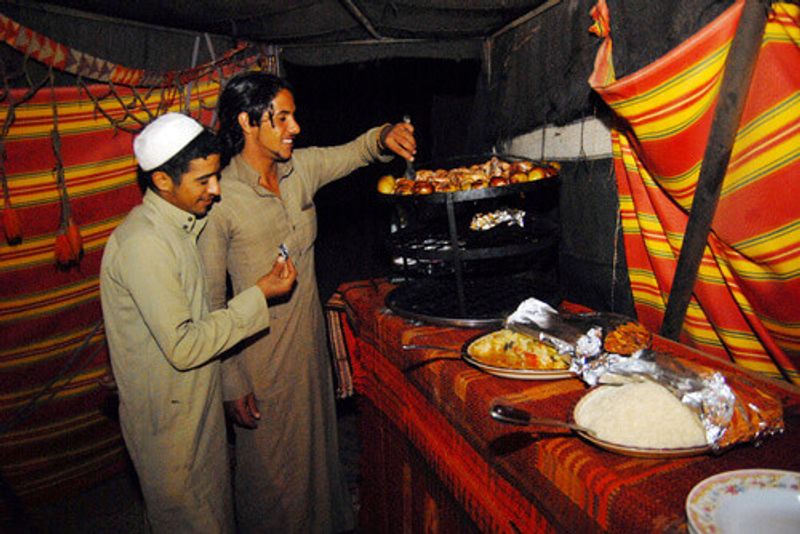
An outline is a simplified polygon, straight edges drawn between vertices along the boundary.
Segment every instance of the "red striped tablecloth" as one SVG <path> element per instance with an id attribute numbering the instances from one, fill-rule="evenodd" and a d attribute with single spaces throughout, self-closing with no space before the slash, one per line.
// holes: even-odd
<path id="1" fill-rule="evenodd" d="M 632 458 L 604 451 L 573 435 L 559 431 L 527 432 L 495 422 L 487 413 L 494 402 L 516 405 L 543 417 L 566 419 L 588 387 L 577 379 L 553 381 L 526 381 L 498 378 L 484 373 L 462 361 L 458 355 L 464 342 L 481 332 L 477 330 L 414 324 L 388 311 L 384 306 L 385 295 L 395 286 L 381 280 L 342 284 L 329 307 L 330 317 L 339 316 L 331 333 L 350 358 L 354 389 L 382 412 L 411 443 L 480 531 L 505 532 L 560 531 L 565 532 L 686 532 L 684 502 L 691 488 L 706 477 L 732 469 L 757 468 L 800 470 L 800 390 L 789 384 L 763 379 L 732 364 L 658 337 L 653 348 L 717 368 L 730 377 L 747 377 L 783 401 L 786 432 L 767 438 L 759 448 L 749 444 L 714 455 L 665 460 Z M 425 344 L 449 347 L 453 350 L 403 350 L 403 344 Z M 362 517 L 376 517 L 376 510 L 362 510 Z M 424 524 L 436 523 L 427 508 Z M 392 502 L 390 508 L 403 509 L 405 502 Z M 362 440 L 376 439 L 368 428 Z M 362 458 L 367 465 L 375 459 Z"/>

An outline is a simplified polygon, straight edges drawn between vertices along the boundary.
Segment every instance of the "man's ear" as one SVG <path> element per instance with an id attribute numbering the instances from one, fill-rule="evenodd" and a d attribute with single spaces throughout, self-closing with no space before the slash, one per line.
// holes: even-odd
<path id="1" fill-rule="evenodd" d="M 152 181 L 157 190 L 162 193 L 166 193 L 171 192 L 176 187 L 172 179 L 169 175 L 162 171 L 157 171 L 152 174 Z"/>
<path id="2" fill-rule="evenodd" d="M 250 124 L 250 119 L 248 113 L 242 110 L 237 116 L 237 121 L 243 131 L 244 135 L 247 135 L 256 127 Z"/>

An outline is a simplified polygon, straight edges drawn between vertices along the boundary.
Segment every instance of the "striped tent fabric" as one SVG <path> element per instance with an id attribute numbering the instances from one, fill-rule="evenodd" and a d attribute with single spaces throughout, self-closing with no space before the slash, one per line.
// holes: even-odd
<path id="1" fill-rule="evenodd" d="M 800 5 L 775 2 L 771 8 L 751 84 L 696 283 L 683 327 L 682 341 L 713 354 L 720 355 L 758 372 L 800 384 L 800 178 Z M 602 0 L 593 10 L 595 24 L 591 30 L 605 37 L 589 82 L 626 126 L 612 132 L 613 154 L 619 194 L 619 208 L 632 291 L 639 320 L 656 331 L 662 322 L 710 129 L 726 60 L 744 3 L 740 0 L 688 40 L 642 70 L 616 80 L 612 61 L 607 8 Z"/>
<path id="2" fill-rule="evenodd" d="M 132 134 L 115 128 L 95 107 L 95 99 L 108 117 L 123 121 L 123 128 L 137 131 L 141 125 L 126 114 L 132 110 L 138 121 L 148 122 L 148 112 L 183 111 L 209 125 L 221 82 L 214 72 L 214 78 L 201 78 L 192 84 L 190 104 L 186 110 L 186 94 L 177 87 L 152 92 L 148 98 L 120 86 L 112 93 L 106 84 L 39 90 L 30 100 L 14 108 L 15 119 L 4 141 L 7 152 L 5 169 L 12 206 L 21 219 L 23 241 L 16 245 L 0 242 L 0 456 L 0 475 L 23 503 L 39 502 L 85 488 L 120 470 L 127 457 L 113 410 L 101 410 L 109 395 L 110 375 L 98 291 L 98 275 L 103 248 L 110 234 L 142 197 L 136 182 L 136 165 L 132 152 Z M 74 221 L 81 227 L 84 254 L 79 265 L 67 270 L 55 268 L 54 243 L 62 212 L 55 173 L 56 159 L 50 135 L 54 125 L 52 99 L 55 98 L 66 185 Z M 9 120 L 8 99 L 0 109 L 0 121 Z M 20 101 L 25 90 L 11 91 L 10 102 Z"/>

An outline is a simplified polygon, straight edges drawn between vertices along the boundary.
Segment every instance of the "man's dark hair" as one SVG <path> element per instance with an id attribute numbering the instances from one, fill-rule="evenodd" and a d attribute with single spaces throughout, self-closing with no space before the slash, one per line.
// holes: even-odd
<path id="1" fill-rule="evenodd" d="M 246 112 L 249 118 L 249 123 L 254 126 L 258 124 L 265 112 L 269 110 L 272 102 L 278 92 L 284 89 L 294 92 L 291 85 L 285 80 L 275 75 L 259 71 L 250 71 L 235 76 L 227 83 L 219 98 L 218 105 L 218 115 L 220 123 L 219 134 L 222 146 L 221 167 L 226 167 L 231 158 L 240 153 L 244 147 L 244 139 L 242 130 L 238 122 L 238 115 L 242 112 Z"/>
<path id="2" fill-rule="evenodd" d="M 143 194 L 149 188 L 157 192 L 152 180 L 153 173 L 159 171 L 166 173 L 172 180 L 175 185 L 180 185 L 182 176 L 189 170 L 190 162 L 195 159 L 204 159 L 213 154 L 221 154 L 221 146 L 218 137 L 209 130 L 206 129 L 165 163 L 149 171 L 144 171 L 138 166 L 137 182 Z"/>

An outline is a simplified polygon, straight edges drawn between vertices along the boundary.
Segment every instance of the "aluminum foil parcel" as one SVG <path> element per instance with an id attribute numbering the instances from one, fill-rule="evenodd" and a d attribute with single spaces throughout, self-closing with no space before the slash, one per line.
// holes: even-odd
<path id="1" fill-rule="evenodd" d="M 590 386 L 628 381 L 650 380 L 663 386 L 697 414 L 705 429 L 707 441 L 713 449 L 719 450 L 737 443 L 759 440 L 765 436 L 782 432 L 784 427 L 782 406 L 779 400 L 758 387 L 742 374 L 726 373 L 644 347 L 630 355 L 622 355 L 604 350 L 604 337 L 620 323 L 619 316 L 608 314 L 612 319 L 604 319 L 604 314 L 563 314 L 537 299 L 528 299 L 520 304 L 516 311 L 506 319 L 506 323 L 515 323 L 537 333 L 540 340 L 552 345 L 561 353 L 571 356 L 571 370 Z"/>

